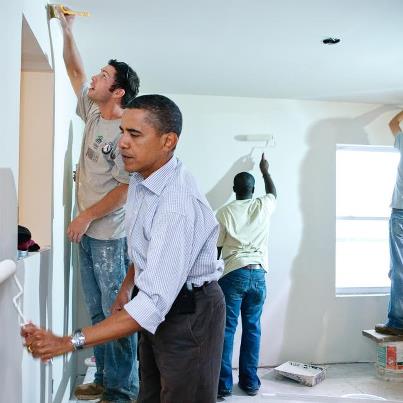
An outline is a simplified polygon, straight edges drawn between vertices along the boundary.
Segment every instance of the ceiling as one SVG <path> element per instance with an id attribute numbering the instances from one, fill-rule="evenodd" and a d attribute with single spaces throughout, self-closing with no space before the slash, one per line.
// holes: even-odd
<path id="1" fill-rule="evenodd" d="M 111 57 L 126 61 L 140 74 L 142 93 L 152 92 L 255 97 L 345 101 L 396 104 L 403 102 L 403 0 L 201 0 L 197 1 L 181 0 L 114 0 L 69 0 L 68 5 L 73 9 L 91 11 L 91 18 L 79 17 L 75 23 L 75 33 L 88 75 L 97 72 Z M 342 41 L 336 45 L 323 45 L 322 40 L 327 37 L 338 37 Z"/>

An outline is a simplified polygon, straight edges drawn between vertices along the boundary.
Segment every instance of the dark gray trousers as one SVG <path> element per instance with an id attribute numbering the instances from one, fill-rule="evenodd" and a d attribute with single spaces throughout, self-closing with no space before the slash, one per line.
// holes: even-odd
<path id="1" fill-rule="evenodd" d="M 217 399 L 218 383 L 221 362 L 225 321 L 225 303 L 223 294 L 217 282 L 212 282 L 199 290 L 195 291 L 196 305 L 196 312 L 192 314 L 168 314 L 165 321 L 158 328 L 154 336 L 146 331 L 142 331 L 139 344 L 141 381 L 138 403 L 215 403 Z"/>

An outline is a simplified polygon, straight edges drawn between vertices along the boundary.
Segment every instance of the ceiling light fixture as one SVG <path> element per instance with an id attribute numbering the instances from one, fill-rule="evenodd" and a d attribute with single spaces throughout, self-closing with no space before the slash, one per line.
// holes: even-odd
<path id="1" fill-rule="evenodd" d="M 330 37 L 326 38 L 322 40 L 323 44 L 330 45 L 334 45 L 340 42 L 340 39 L 338 38 L 333 37 Z"/>

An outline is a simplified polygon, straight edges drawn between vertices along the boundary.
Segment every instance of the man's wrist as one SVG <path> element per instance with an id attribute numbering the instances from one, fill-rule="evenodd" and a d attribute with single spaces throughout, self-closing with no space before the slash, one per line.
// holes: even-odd
<path id="1" fill-rule="evenodd" d="M 85 210 L 80 214 L 86 221 L 88 221 L 90 223 L 96 219 L 96 218 L 92 213 L 90 208 L 89 208 Z"/>
<path id="2" fill-rule="evenodd" d="M 65 26 L 62 25 L 62 29 L 63 33 L 66 37 L 71 38 L 73 37 L 73 35 L 71 27 Z"/>

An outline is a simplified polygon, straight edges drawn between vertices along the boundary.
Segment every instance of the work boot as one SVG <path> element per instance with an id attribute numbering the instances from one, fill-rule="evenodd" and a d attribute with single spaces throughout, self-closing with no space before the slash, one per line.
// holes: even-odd
<path id="1" fill-rule="evenodd" d="M 87 384 L 83 384 L 76 387 L 74 393 L 77 399 L 80 400 L 92 400 L 99 399 L 101 398 L 104 391 L 104 387 L 102 385 L 94 383 L 85 383 Z"/>
<path id="2" fill-rule="evenodd" d="M 391 327 L 386 325 L 387 324 L 377 324 L 375 327 L 375 331 L 378 333 L 389 335 L 399 336 L 403 336 L 403 329 Z"/>

